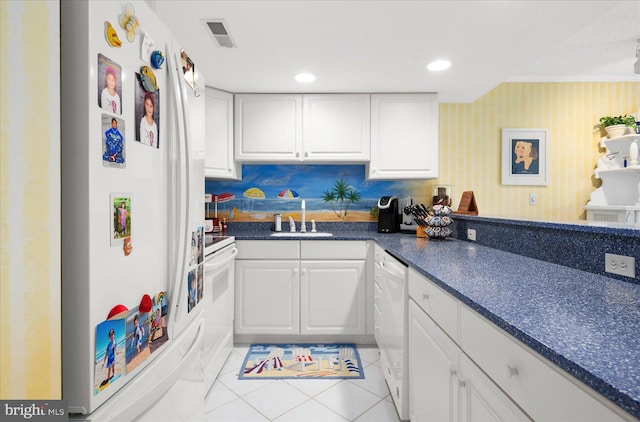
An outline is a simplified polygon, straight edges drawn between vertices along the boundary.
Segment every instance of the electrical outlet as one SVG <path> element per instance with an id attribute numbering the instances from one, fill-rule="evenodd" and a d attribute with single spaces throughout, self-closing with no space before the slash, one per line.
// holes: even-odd
<path id="1" fill-rule="evenodd" d="M 476 241 L 476 230 L 474 229 L 467 229 L 467 239 L 472 241 Z"/>
<path id="2" fill-rule="evenodd" d="M 530 193 L 529 198 L 529 205 L 533 206 L 537 205 L 537 194 L 535 193 Z"/>
<path id="3" fill-rule="evenodd" d="M 635 278 L 635 258 L 631 257 L 607 253 L 605 253 L 605 272 L 621 275 L 633 278 Z"/>

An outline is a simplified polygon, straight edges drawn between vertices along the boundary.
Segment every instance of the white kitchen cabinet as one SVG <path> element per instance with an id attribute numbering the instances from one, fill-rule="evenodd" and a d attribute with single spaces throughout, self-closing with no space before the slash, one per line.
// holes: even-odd
<path id="1" fill-rule="evenodd" d="M 240 161 L 253 162 L 364 162 L 369 161 L 369 131 L 370 125 L 369 94 L 235 94 L 235 122 L 236 142 L 235 147 L 236 159 Z"/>
<path id="2" fill-rule="evenodd" d="M 259 241 L 237 241 L 236 246 L 239 252 L 236 262 L 236 315 L 235 322 L 236 334 L 301 335 L 365 335 L 367 308 L 366 299 L 366 259 L 368 250 L 366 241 Z"/>
<path id="3" fill-rule="evenodd" d="M 233 94 L 206 86 L 205 94 L 205 177 L 213 178 L 241 180 L 241 164 L 234 162 Z"/>
<path id="4" fill-rule="evenodd" d="M 508 421 L 512 422 L 521 421 L 532 421 L 508 396 L 503 393 L 493 381 L 489 378 L 464 354 L 460 354 L 458 358 L 459 363 L 458 368 L 457 381 L 459 389 L 458 395 L 460 408 L 458 420 L 462 422 L 485 422 L 492 421 L 497 422 Z"/>
<path id="5" fill-rule="evenodd" d="M 620 421 L 625 420 L 578 385 L 578 381 L 570 379 L 568 375 L 561 374 L 514 339 L 501 332 L 498 328 L 470 309 L 461 304 L 460 311 L 460 345 L 470 358 L 480 366 L 486 374 L 492 378 L 520 407 L 535 420 L 590 421 Z"/>
<path id="6" fill-rule="evenodd" d="M 410 420 L 414 422 L 429 421 L 457 421 L 458 403 L 457 359 L 461 352 L 454 342 L 440 329 L 414 301 L 410 300 L 408 308 L 409 352 L 409 412 Z"/>
<path id="7" fill-rule="evenodd" d="M 369 94 L 303 94 L 303 136 L 302 140 L 304 160 L 317 161 L 344 161 L 365 162 L 370 160 L 370 103 Z"/>
<path id="8" fill-rule="evenodd" d="M 371 158 L 368 168 L 368 179 L 432 179 L 438 177 L 438 105 L 437 94 L 371 94 Z"/>
<path id="9" fill-rule="evenodd" d="M 462 422 L 485 421 L 531 421 L 473 362 L 471 362 L 458 346 L 414 301 L 409 300 L 409 319 L 409 410 L 410 420 L 415 422 L 426 421 L 457 421 Z"/>
<path id="10" fill-rule="evenodd" d="M 319 260 L 317 261 L 301 261 L 300 283 L 300 298 L 301 334 L 365 334 L 366 313 L 365 260 Z"/>
<path id="11" fill-rule="evenodd" d="M 296 162 L 302 160 L 302 96 L 298 94 L 235 94 L 235 156 L 238 161 L 274 162 Z"/>
<path id="12" fill-rule="evenodd" d="M 235 334 L 299 334 L 299 260 L 236 260 Z"/>

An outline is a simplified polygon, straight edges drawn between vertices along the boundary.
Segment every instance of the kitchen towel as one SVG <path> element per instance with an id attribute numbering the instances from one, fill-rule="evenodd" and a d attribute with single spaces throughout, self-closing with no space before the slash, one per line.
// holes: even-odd
<path id="1" fill-rule="evenodd" d="M 359 354 L 355 344 L 251 344 L 237 379 L 311 379 L 315 378 L 324 379 L 363 379 L 364 375 Z"/>

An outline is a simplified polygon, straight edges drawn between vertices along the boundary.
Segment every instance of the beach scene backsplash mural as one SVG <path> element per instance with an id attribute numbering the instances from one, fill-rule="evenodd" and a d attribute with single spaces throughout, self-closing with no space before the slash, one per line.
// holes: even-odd
<path id="1" fill-rule="evenodd" d="M 275 214 L 281 214 L 284 220 L 290 216 L 299 222 L 301 215 L 301 202 L 305 200 L 307 222 L 313 219 L 317 222 L 368 222 L 377 221 L 377 201 L 382 196 L 394 196 L 401 198 L 411 195 L 417 196 L 415 183 L 406 181 L 381 181 L 365 180 L 365 165 L 242 165 L 242 181 L 214 180 L 206 180 L 204 192 L 217 198 L 217 215 L 219 219 L 225 218 L 230 222 L 256 222 L 273 221 Z M 205 205 L 205 218 L 213 218 L 216 206 L 213 202 Z"/>

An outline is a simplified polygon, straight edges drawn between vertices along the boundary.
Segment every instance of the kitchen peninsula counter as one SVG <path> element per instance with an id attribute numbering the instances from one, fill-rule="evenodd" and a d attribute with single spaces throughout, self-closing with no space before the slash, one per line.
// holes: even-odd
<path id="1" fill-rule="evenodd" d="M 235 236 L 237 240 L 373 240 L 398 258 L 514 337 L 568 373 L 585 383 L 635 417 L 640 419 L 640 285 L 523 256 L 451 238 L 442 241 L 419 238 L 409 234 L 381 234 L 371 230 L 351 230 L 331 229 L 332 237 L 320 238 L 281 237 L 272 239 L 268 230 L 230 230 L 227 234 Z"/>

